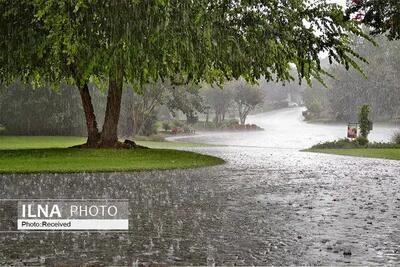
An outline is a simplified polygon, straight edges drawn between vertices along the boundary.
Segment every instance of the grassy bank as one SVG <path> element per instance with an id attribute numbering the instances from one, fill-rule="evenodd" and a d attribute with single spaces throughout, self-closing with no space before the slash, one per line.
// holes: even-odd
<path id="1" fill-rule="evenodd" d="M 368 142 L 367 138 L 359 137 L 353 140 L 351 140 L 346 138 L 337 140 L 320 143 L 313 146 L 309 149 L 303 151 L 311 152 L 331 154 L 344 155 L 361 157 L 380 158 L 398 160 L 400 160 L 400 144 L 392 143 L 372 142 Z"/>
<path id="2" fill-rule="evenodd" d="M 400 160 L 400 149 L 398 148 L 354 148 L 346 149 L 348 148 L 340 149 L 332 149 L 328 148 L 330 149 L 308 149 L 304 151 L 311 152 L 342 155 L 353 156 L 363 157 L 378 158 L 391 159 L 396 160 Z"/>
<path id="3" fill-rule="evenodd" d="M 82 143 L 86 140 L 80 137 L 29 137 L 7 136 L 0 136 L 0 173 L 26 173 L 49 172 L 88 172 L 129 171 L 183 168 L 198 167 L 215 165 L 225 163 L 222 159 L 206 155 L 185 151 L 172 150 L 171 148 L 194 146 L 198 146 L 198 144 L 194 144 L 179 142 L 138 141 L 139 144 L 150 147 L 155 149 L 140 149 L 134 150 L 118 149 L 68 149 L 67 147 Z"/>

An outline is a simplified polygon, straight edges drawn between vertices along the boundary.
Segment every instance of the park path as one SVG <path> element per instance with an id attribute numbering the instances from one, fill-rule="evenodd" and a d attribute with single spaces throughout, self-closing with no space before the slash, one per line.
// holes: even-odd
<path id="1" fill-rule="evenodd" d="M 300 117 L 301 109 L 288 109 L 254 116 L 249 119 L 265 128 L 264 132 L 242 133 L 208 133 L 190 138 L 195 141 L 224 144 L 228 146 L 190 148 L 195 151 L 219 156 L 227 160 L 227 164 L 210 168 L 130 173 L 6 175 L 0 175 L 1 198 L 129 198 L 131 211 L 130 232 L 126 234 L 76 233 L 52 233 L 0 234 L 0 265 L 18 264 L 22 261 L 35 261 L 56 264 L 102 263 L 106 265 L 124 265 L 156 263 L 178 265 L 291 265 L 343 265 L 400 264 L 400 161 L 361 158 L 298 152 L 313 143 L 341 136 L 346 132 L 342 125 L 313 125 L 302 122 Z M 393 132 L 389 126 L 376 126 L 372 138 L 376 140 L 387 140 Z"/>

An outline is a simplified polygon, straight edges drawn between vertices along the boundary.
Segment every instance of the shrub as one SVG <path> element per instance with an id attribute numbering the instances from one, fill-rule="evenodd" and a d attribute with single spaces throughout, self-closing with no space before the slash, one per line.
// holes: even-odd
<path id="1" fill-rule="evenodd" d="M 178 120 L 174 120 L 172 124 L 173 124 L 174 127 L 180 128 L 184 126 L 184 123 Z"/>
<path id="2" fill-rule="evenodd" d="M 398 149 L 400 148 L 400 144 L 387 143 L 377 142 L 369 143 L 367 139 L 363 137 L 359 137 L 353 141 L 350 140 L 346 138 L 328 142 L 320 143 L 311 147 L 311 149 L 342 149 L 363 148 L 383 148 L 381 149 L 388 148 L 394 148 Z"/>
<path id="3" fill-rule="evenodd" d="M 312 146 L 312 149 L 327 149 L 332 148 L 330 149 L 337 148 L 354 148 L 358 147 L 358 143 L 355 142 L 350 140 L 351 139 L 343 138 L 345 139 L 340 139 L 338 140 L 321 143 L 320 143 L 316 145 Z"/>
<path id="4" fill-rule="evenodd" d="M 309 111 L 314 114 L 320 114 L 323 109 L 321 104 L 319 100 L 314 99 L 310 104 L 308 108 Z"/>
<path id="5" fill-rule="evenodd" d="M 162 128 L 165 130 L 163 131 L 167 131 L 171 129 L 171 126 L 169 122 L 168 121 L 164 121 L 163 123 L 162 121 Z"/>
<path id="6" fill-rule="evenodd" d="M 360 136 L 356 138 L 354 142 L 356 142 L 359 146 L 363 146 L 367 145 L 369 141 L 368 140 L 367 138 L 363 136 Z"/>
<path id="7" fill-rule="evenodd" d="M 239 122 L 237 119 L 233 119 L 229 120 L 223 121 L 221 128 L 234 129 L 237 124 L 238 126 Z"/>
<path id="8" fill-rule="evenodd" d="M 400 148 L 400 144 L 387 143 L 379 142 L 373 142 L 375 143 L 370 143 L 366 146 L 369 148 Z"/>
<path id="9" fill-rule="evenodd" d="M 215 123 L 214 123 L 210 121 L 206 122 L 204 121 L 200 121 L 193 125 L 193 128 L 198 130 L 207 129 L 205 130 L 215 129 L 216 127 Z"/>
<path id="10" fill-rule="evenodd" d="M 194 130 L 190 127 L 186 125 L 183 127 L 183 132 L 186 133 L 192 133 L 193 131 Z"/>
<path id="11" fill-rule="evenodd" d="M 396 131 L 392 137 L 392 142 L 396 144 L 400 144 L 400 131 L 397 132 Z"/>

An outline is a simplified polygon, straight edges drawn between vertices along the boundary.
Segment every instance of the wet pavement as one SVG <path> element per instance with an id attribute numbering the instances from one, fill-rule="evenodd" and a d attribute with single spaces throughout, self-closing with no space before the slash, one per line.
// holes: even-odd
<path id="1" fill-rule="evenodd" d="M 263 125 L 266 131 L 246 134 L 238 133 L 207 133 L 191 139 L 230 145 L 221 147 L 198 147 L 191 150 L 223 157 L 228 164 L 209 168 L 131 173 L 83 174 L 0 175 L 0 186 L 1 198 L 125 198 L 130 199 L 130 233 L 0 233 L 0 265 L 64 265 L 68 264 L 139 265 L 158 264 L 179 265 L 349 265 L 400 264 L 400 161 L 360 158 L 299 152 L 299 148 L 305 148 L 310 143 L 342 135 L 342 125 L 308 125 L 298 118 L 300 108 L 254 116 L 249 119 Z M 374 138 L 381 141 L 389 139 L 393 129 L 377 126 Z M 331 128 L 330 132 L 324 136 L 325 127 Z M 297 126 L 290 130 L 289 123 Z"/>

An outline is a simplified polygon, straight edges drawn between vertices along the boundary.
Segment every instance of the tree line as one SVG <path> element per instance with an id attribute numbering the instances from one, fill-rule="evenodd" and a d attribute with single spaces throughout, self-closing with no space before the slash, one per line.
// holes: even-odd
<path id="1" fill-rule="evenodd" d="M 309 116 L 315 119 L 325 119 L 349 121 L 356 121 L 358 107 L 364 104 L 368 104 L 372 107 L 371 114 L 375 120 L 391 120 L 400 119 L 400 41 L 388 41 L 386 37 L 382 36 L 378 36 L 374 38 L 376 45 L 355 37 L 353 38 L 354 48 L 361 55 L 368 59 L 368 63 L 361 64 L 364 73 L 361 76 L 359 72 L 352 70 L 346 71 L 338 66 L 332 66 L 328 71 L 335 77 L 332 79 L 328 79 L 326 87 L 316 84 L 311 88 L 306 89 L 303 96 L 306 106 L 310 112 Z"/>
<path id="2" fill-rule="evenodd" d="M 181 119 L 181 113 L 188 124 L 197 123 L 199 115 L 214 115 L 214 121 L 217 127 L 225 120 L 225 115 L 229 112 L 232 116 L 240 118 L 241 124 L 244 124 L 247 116 L 256 106 L 263 103 L 263 93 L 259 88 L 243 81 L 228 82 L 222 86 L 195 85 L 195 84 L 180 86 L 172 85 L 171 83 L 158 81 L 144 86 L 140 94 L 136 93 L 128 84 L 122 95 L 121 109 L 118 129 L 120 136 L 131 137 L 137 135 L 151 135 L 157 132 L 156 121 L 164 119 Z M 86 131 L 84 113 L 80 101 L 79 92 L 72 86 L 64 84 L 57 90 L 52 90 L 48 88 L 33 88 L 18 81 L 12 84 L 6 89 L 0 90 L 0 125 L 6 128 L 5 134 L 22 135 L 73 135 L 84 136 Z M 95 115 L 100 127 L 103 123 L 103 119 L 107 98 L 105 91 L 97 88 L 93 83 L 88 85 Z"/>

